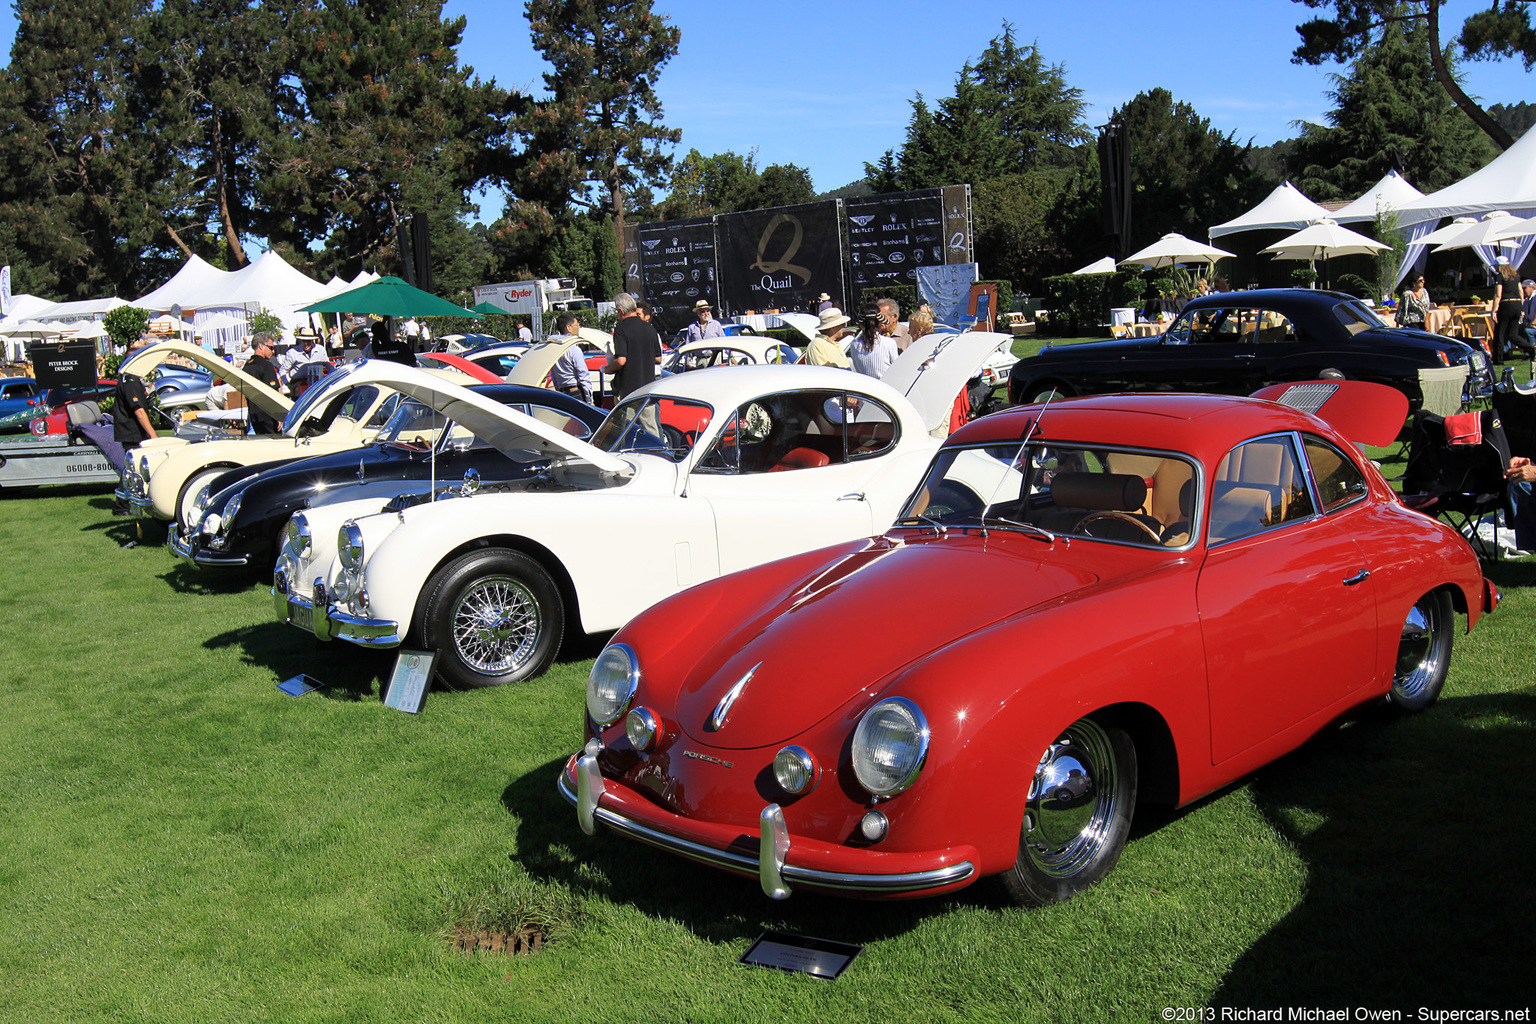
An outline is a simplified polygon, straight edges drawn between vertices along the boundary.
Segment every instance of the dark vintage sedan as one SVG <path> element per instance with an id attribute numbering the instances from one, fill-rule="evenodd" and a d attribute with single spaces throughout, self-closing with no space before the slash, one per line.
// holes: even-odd
<path id="1" fill-rule="evenodd" d="M 1273 384 L 1332 377 L 1375 382 L 1402 390 L 1414 409 L 1421 405 L 1420 371 L 1466 366 L 1466 388 L 1475 394 L 1487 393 L 1492 384 L 1485 351 L 1457 340 L 1413 329 L 1388 327 L 1361 299 L 1339 292 L 1292 289 L 1276 289 L 1216 293 L 1191 300 L 1162 336 L 1049 346 L 1015 364 L 1009 378 L 1009 400 L 1016 405 L 1054 393 L 1066 396 L 1141 391 L 1183 391 L 1243 395 Z"/>
<path id="2" fill-rule="evenodd" d="M 178 555 L 197 567 L 233 569 L 252 567 L 264 572 L 270 570 L 287 523 L 293 512 L 321 504 L 377 496 L 382 504 L 405 493 L 425 493 L 434 483 L 459 485 L 468 477 L 489 488 L 501 481 L 522 478 L 539 469 L 536 464 L 516 463 L 419 400 L 402 400 L 378 440 L 363 448 L 327 455 L 236 468 L 210 482 L 187 522 L 175 524 L 170 543 Z M 603 421 L 604 411 L 549 389 L 502 384 L 476 386 L 470 389 L 584 439 Z"/>

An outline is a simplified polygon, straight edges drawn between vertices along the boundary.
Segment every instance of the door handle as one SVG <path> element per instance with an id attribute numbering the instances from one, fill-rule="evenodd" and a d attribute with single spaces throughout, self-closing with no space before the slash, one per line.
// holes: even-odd
<path id="1" fill-rule="evenodd" d="M 1362 570 L 1354 576 L 1342 580 L 1345 586 L 1354 586 L 1367 580 L 1371 575 L 1369 570 Z"/>
<path id="2" fill-rule="evenodd" d="M 852 492 L 841 496 L 836 500 L 841 501 L 853 500 L 862 501 L 867 500 L 865 493 L 861 491 L 857 492 Z"/>

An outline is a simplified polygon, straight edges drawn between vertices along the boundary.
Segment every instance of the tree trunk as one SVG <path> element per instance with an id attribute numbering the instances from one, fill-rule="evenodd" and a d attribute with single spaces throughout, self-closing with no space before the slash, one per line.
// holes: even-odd
<path id="1" fill-rule="evenodd" d="M 246 265 L 249 261 L 233 224 L 228 198 L 228 187 L 224 162 L 221 125 L 219 115 L 215 112 L 213 121 L 214 135 L 213 144 L 216 197 L 226 242 L 237 265 Z"/>
<path id="2" fill-rule="evenodd" d="M 1514 143 L 1508 132 L 1464 92 L 1454 78 L 1445 60 L 1439 37 L 1439 8 L 1442 0 L 1426 0 L 1427 18 L 1427 28 L 1432 66 L 1437 79 L 1456 105 L 1461 109 L 1488 135 L 1501 151 L 1508 150 Z"/>

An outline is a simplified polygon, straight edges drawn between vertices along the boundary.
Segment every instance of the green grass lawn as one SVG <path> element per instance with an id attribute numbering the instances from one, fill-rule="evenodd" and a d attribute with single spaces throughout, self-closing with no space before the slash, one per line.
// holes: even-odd
<path id="1" fill-rule="evenodd" d="M 382 707 L 378 690 L 391 658 L 313 640 L 273 621 L 265 586 L 209 582 L 157 548 L 119 546 L 133 535 L 102 490 L 52 488 L 30 497 L 0 496 L 7 596 L 0 622 L 0 794 L 0 1020 L 24 1022 L 582 1021 L 1158 1021 L 1163 1007 L 1361 1007 L 1402 1009 L 1528 1006 L 1533 990 L 1527 949 L 1536 827 L 1534 564 L 1492 566 L 1506 602 L 1470 636 L 1458 635 L 1446 696 L 1429 712 L 1405 721 L 1371 708 L 1249 779 L 1168 818 L 1142 821 L 1112 876 L 1070 903 L 1040 911 L 1009 907 L 988 884 L 946 899 L 882 904 L 800 895 L 769 902 L 754 883 L 701 868 L 607 834 L 588 839 L 554 789 L 557 769 L 581 741 L 583 683 L 598 641 L 567 652 L 544 679 L 491 691 L 432 694 L 417 718 Z M 739 966 L 735 961 L 765 927 L 865 944 L 865 954 L 834 984 Z M 514 957 L 449 949 L 455 924 L 548 926 L 552 939 L 540 953 Z M 300 699 L 282 695 L 274 683 L 303 670 L 330 684 Z M 1000 809 L 1023 794 L 996 792 Z"/>

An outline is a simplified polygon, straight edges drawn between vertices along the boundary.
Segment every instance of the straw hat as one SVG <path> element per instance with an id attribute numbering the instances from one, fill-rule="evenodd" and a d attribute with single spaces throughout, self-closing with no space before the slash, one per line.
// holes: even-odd
<path id="1" fill-rule="evenodd" d="M 712 311 L 712 307 L 708 301 L 700 298 L 694 305 L 693 308 L 694 312 L 707 311 L 705 310 Z"/>
<path id="2" fill-rule="evenodd" d="M 830 307 L 820 313 L 820 321 L 818 327 L 818 331 L 823 334 L 828 334 L 837 328 L 850 323 L 850 318 L 842 313 L 837 307 Z"/>

